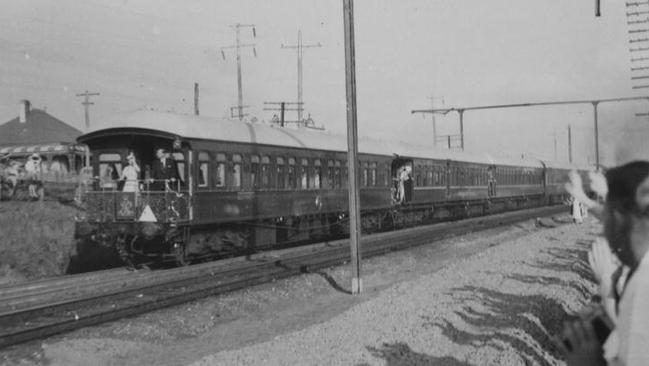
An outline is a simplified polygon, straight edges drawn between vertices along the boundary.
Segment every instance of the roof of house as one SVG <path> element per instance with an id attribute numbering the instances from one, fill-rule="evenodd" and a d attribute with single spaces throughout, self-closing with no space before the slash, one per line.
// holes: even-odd
<path id="1" fill-rule="evenodd" d="M 82 132 L 58 119 L 54 117 L 42 110 L 33 108 L 28 113 L 26 122 L 21 123 L 17 117 L 1 125 L 0 126 L 0 146 L 32 145 L 58 143 L 68 143 L 75 142 L 77 137 L 81 135 Z"/>

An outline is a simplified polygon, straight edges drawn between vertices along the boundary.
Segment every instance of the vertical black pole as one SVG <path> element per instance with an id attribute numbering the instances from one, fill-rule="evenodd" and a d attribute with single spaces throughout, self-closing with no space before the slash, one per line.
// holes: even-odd
<path id="1" fill-rule="evenodd" d="M 354 31 L 353 18 L 353 0 L 343 0 L 344 22 L 345 54 L 346 86 L 347 124 L 348 155 L 349 205 L 350 229 L 350 241 L 352 273 L 352 294 L 360 294 L 362 291 L 362 280 L 360 274 L 361 253 L 360 248 L 361 226 L 358 172 L 357 122 L 356 99 L 355 60 Z"/>
<path id="2" fill-rule="evenodd" d="M 596 171 L 600 171 L 599 151 L 598 130 L 598 103 L 600 102 L 595 101 L 597 102 L 592 102 L 594 109 L 594 128 L 595 150 Z"/>
<path id="3" fill-rule="evenodd" d="M 285 102 L 281 102 L 281 113 L 280 126 L 283 127 L 284 127 L 285 119 Z"/>

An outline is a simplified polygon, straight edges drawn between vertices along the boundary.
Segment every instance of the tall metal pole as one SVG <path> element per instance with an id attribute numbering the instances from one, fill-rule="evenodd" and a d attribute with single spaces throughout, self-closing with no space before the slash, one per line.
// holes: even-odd
<path id="1" fill-rule="evenodd" d="M 460 142 L 461 150 L 464 151 L 464 134 L 463 119 L 464 109 L 460 109 L 458 110 L 459 114 L 460 132 Z"/>
<path id="2" fill-rule="evenodd" d="M 347 121 L 348 157 L 349 203 L 350 231 L 351 260 L 352 270 L 352 294 L 360 294 L 362 291 L 362 281 L 360 273 L 361 254 L 360 247 L 361 227 L 360 212 L 358 162 L 357 158 L 358 150 L 357 143 L 358 139 L 357 132 L 356 91 L 355 66 L 355 56 L 353 10 L 353 0 L 343 0 L 344 24 L 345 52 L 346 87 Z"/>
<path id="3" fill-rule="evenodd" d="M 224 50 L 234 48 L 236 49 L 237 73 L 238 97 L 237 107 L 231 107 L 231 111 L 236 108 L 239 120 L 242 120 L 245 115 L 242 110 L 247 107 L 243 105 L 242 78 L 241 55 L 241 49 L 247 47 L 253 47 L 253 53 L 256 58 L 256 53 L 255 44 L 241 44 L 241 35 L 240 29 L 243 27 L 251 27 L 253 32 L 253 37 L 256 37 L 256 32 L 254 24 L 241 24 L 237 23 L 237 24 L 229 26 L 235 29 L 236 35 L 236 44 L 231 46 L 221 47 L 221 51 L 224 61 L 225 59 L 225 55 Z"/>
<path id="4" fill-rule="evenodd" d="M 236 48 L 237 70 L 238 94 L 238 116 L 241 121 L 243 118 L 243 104 L 242 83 L 241 66 L 240 43 L 240 28 L 237 24 L 236 29 Z"/>
<path id="5" fill-rule="evenodd" d="M 571 131 L 571 127 L 572 126 L 568 125 L 568 146 L 569 162 L 572 163 L 572 148 Z"/>
<path id="6" fill-rule="evenodd" d="M 297 45 L 281 45 L 281 49 L 282 48 L 296 49 L 297 57 L 297 70 L 298 74 L 297 79 L 297 91 L 298 96 L 297 104 L 298 126 L 302 126 L 303 116 L 303 52 L 304 48 L 308 48 L 321 47 L 320 43 L 308 45 L 304 45 L 302 41 L 302 36 L 301 29 L 299 29 L 298 34 Z"/>
<path id="7" fill-rule="evenodd" d="M 594 129 L 595 149 L 595 153 L 596 169 L 598 172 L 600 168 L 599 153 L 598 129 L 598 106 L 599 102 L 596 101 L 592 102 L 592 103 L 594 110 Z"/>
<path id="8" fill-rule="evenodd" d="M 299 127 L 303 119 L 303 95 L 302 82 L 303 78 L 302 63 L 302 36 L 301 29 L 299 29 L 298 32 L 297 62 L 298 72 L 297 88 L 298 96 L 298 101 L 297 99 L 298 104 L 297 108 L 298 120 L 298 125 Z"/>

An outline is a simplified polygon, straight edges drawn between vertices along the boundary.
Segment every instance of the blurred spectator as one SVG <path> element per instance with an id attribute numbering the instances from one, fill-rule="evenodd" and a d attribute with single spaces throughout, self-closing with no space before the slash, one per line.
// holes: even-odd
<path id="1" fill-rule="evenodd" d="M 607 170 L 606 177 L 608 191 L 602 216 L 605 236 L 608 242 L 609 251 L 594 246 L 589 258 L 595 274 L 600 281 L 602 295 L 606 297 L 609 293 L 613 293 L 615 311 L 617 320 L 612 332 L 603 344 L 602 338 L 598 339 L 596 325 L 592 317 L 585 317 L 566 325 L 564 332 L 564 342 L 560 345 L 565 352 L 568 365 L 622 365 L 626 366 L 649 365 L 649 265 L 649 256 L 645 254 L 649 249 L 649 161 L 635 161 Z M 611 273 L 611 268 L 615 265 L 615 261 L 606 257 L 611 257 L 611 251 L 622 265 Z M 626 276 L 620 275 L 627 271 Z"/>
<path id="2" fill-rule="evenodd" d="M 29 197 L 32 199 L 39 199 L 40 196 L 38 191 L 41 186 L 41 159 L 38 154 L 34 153 L 27 160 L 25 164 L 26 178 L 28 181 Z"/>

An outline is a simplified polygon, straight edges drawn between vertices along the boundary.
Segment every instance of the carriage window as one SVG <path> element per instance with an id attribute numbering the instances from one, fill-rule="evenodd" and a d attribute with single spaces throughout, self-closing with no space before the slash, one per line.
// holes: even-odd
<path id="1" fill-rule="evenodd" d="M 383 183 L 385 187 L 388 187 L 389 185 L 389 180 L 391 176 L 391 171 L 388 165 L 384 170 L 383 177 Z"/>
<path id="2" fill-rule="evenodd" d="M 276 187 L 282 189 L 280 188 L 285 188 L 285 168 L 284 166 L 285 162 L 283 157 L 277 157 L 276 160 L 277 169 L 276 172 Z"/>
<path id="3" fill-rule="evenodd" d="M 233 161 L 232 170 L 232 186 L 235 187 L 241 187 L 241 164 L 242 160 L 241 155 L 235 153 L 232 157 L 232 163 Z"/>
<path id="4" fill-rule="evenodd" d="M 208 173 L 209 165 L 209 156 L 207 152 L 199 152 L 198 156 L 199 164 L 199 168 L 198 187 L 207 187 L 209 184 L 208 177 L 209 177 Z"/>
<path id="5" fill-rule="evenodd" d="M 362 163 L 362 180 L 361 185 L 364 186 L 368 186 L 368 164 L 369 163 L 366 162 Z"/>
<path id="6" fill-rule="evenodd" d="M 179 177 L 182 182 L 185 182 L 186 172 L 186 167 L 185 158 L 182 152 L 175 152 L 171 154 L 176 163 Z"/>
<path id="7" fill-rule="evenodd" d="M 310 187 L 318 189 L 318 188 L 322 188 L 322 169 L 320 160 L 316 159 L 313 163 L 314 167 L 312 171 L 312 175 L 309 184 Z"/>
<path id="8" fill-rule="evenodd" d="M 325 183 L 325 187 L 330 188 L 334 188 L 335 186 L 334 179 L 335 175 L 334 170 L 334 164 L 333 160 L 329 160 L 328 162 L 327 173 L 327 179 Z"/>
<path id="9" fill-rule="evenodd" d="M 374 162 L 373 161 L 370 165 L 370 185 L 372 186 L 376 186 L 376 168 L 377 164 Z"/>
<path id="10" fill-rule="evenodd" d="M 300 173 L 300 186 L 303 190 L 308 188 L 308 159 L 303 159 L 301 160 Z"/>
<path id="11" fill-rule="evenodd" d="M 334 176 L 334 184 L 336 188 L 340 188 L 342 185 L 341 165 L 341 162 L 339 161 L 335 161 Z"/>
<path id="12" fill-rule="evenodd" d="M 270 166 L 270 158 L 267 156 L 262 156 L 261 164 L 261 177 L 262 181 L 261 182 L 262 186 L 266 188 L 270 187 L 270 173 L 271 175 Z"/>
<path id="13" fill-rule="evenodd" d="M 50 167 L 49 165 L 49 170 L 54 173 L 59 173 L 65 175 L 70 170 L 68 157 L 64 155 L 56 155 L 52 157 Z M 80 158 L 77 154 L 75 157 L 75 162 L 77 167 L 81 167 L 80 160 L 79 162 Z M 119 155 L 117 154 L 109 154 L 112 155 Z"/>
<path id="14" fill-rule="evenodd" d="M 289 158 L 288 161 L 288 165 L 287 178 L 286 182 L 287 184 L 287 188 L 291 188 L 292 189 L 296 188 L 295 166 L 296 160 L 295 162 L 295 158 Z"/>
<path id="15" fill-rule="evenodd" d="M 226 168 L 226 158 L 225 154 L 221 153 L 217 153 L 216 156 L 216 177 L 215 184 L 217 187 L 221 187 L 225 186 Z"/>
<path id="16" fill-rule="evenodd" d="M 253 187 L 257 187 L 259 184 L 259 156 L 253 154 L 250 158 L 251 163 L 250 168 L 250 186 Z"/>
<path id="17" fill-rule="evenodd" d="M 428 170 L 427 173 L 427 179 L 426 179 L 428 187 L 433 185 L 433 172 L 432 170 Z"/>
<path id="18" fill-rule="evenodd" d="M 117 186 L 115 182 L 111 182 L 118 180 L 121 175 L 122 168 L 121 155 L 116 153 L 104 153 L 99 155 L 99 177 L 102 183 L 102 188 L 116 188 Z"/>

